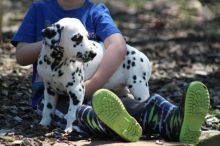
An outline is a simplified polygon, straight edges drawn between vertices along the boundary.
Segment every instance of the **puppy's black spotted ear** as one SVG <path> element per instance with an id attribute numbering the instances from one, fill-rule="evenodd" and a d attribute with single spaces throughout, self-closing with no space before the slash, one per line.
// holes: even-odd
<path id="1" fill-rule="evenodd" d="M 46 37 L 50 39 L 54 36 L 56 35 L 56 34 L 55 30 L 50 28 L 51 27 L 48 27 L 44 29 L 43 28 L 42 33 L 43 37 Z"/>

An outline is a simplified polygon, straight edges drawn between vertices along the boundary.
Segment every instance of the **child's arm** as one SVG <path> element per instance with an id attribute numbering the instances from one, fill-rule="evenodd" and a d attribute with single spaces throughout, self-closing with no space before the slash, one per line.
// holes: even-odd
<path id="1" fill-rule="evenodd" d="M 99 66 L 96 72 L 92 78 L 85 83 L 86 94 L 85 98 L 88 100 L 90 100 L 92 96 L 93 93 L 97 90 L 103 87 L 104 85 L 113 74 L 122 62 L 126 54 L 127 48 L 126 49 L 126 44 L 123 37 L 120 33 L 116 33 L 111 35 L 105 39 L 104 44 L 106 48 L 106 50 L 100 65 Z"/>
<path id="2" fill-rule="evenodd" d="M 38 41 L 40 42 L 32 43 L 26 43 L 22 42 L 18 43 L 17 47 L 16 48 L 16 57 L 17 61 L 20 65 L 24 65 L 23 66 L 32 64 L 37 61 L 39 54 L 41 49 L 42 41 Z"/>

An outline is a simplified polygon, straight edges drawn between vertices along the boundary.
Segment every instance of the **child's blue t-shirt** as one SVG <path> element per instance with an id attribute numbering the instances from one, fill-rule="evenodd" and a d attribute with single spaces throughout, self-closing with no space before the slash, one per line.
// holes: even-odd
<path id="1" fill-rule="evenodd" d="M 79 8 L 72 10 L 63 10 L 58 3 L 57 0 L 43 0 L 41 1 L 34 2 L 26 14 L 22 23 L 18 30 L 14 36 L 11 42 L 15 47 L 18 42 L 24 42 L 31 43 L 43 40 L 42 39 L 42 35 L 41 31 L 46 27 L 51 24 L 65 17 L 71 17 L 78 18 L 83 24 L 89 33 L 89 39 L 103 41 L 112 34 L 117 33 L 121 33 L 117 27 L 111 17 L 108 8 L 103 4 L 95 4 L 89 0 L 85 0 L 85 2 L 83 6 Z M 44 88 L 43 83 L 38 76 L 37 71 L 37 65 L 35 62 L 33 65 L 32 88 L 32 107 L 35 109 L 39 101 L 43 98 Z"/>

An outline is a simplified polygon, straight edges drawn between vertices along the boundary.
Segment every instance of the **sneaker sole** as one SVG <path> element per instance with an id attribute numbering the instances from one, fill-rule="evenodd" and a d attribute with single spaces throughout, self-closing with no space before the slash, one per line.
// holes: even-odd
<path id="1" fill-rule="evenodd" d="M 207 88 L 204 84 L 198 81 L 195 81 L 190 84 L 187 90 L 185 98 L 184 112 L 184 116 L 183 123 L 181 128 L 180 137 L 180 142 L 182 143 L 193 144 L 197 144 L 199 139 L 200 133 L 201 135 L 201 130 L 200 130 L 205 118 L 206 113 L 207 114 L 209 107 L 210 102 L 208 89 Z"/>
<path id="2" fill-rule="evenodd" d="M 129 115 L 120 99 L 115 94 L 108 90 L 104 89 L 100 89 L 94 93 L 92 101 L 93 108 L 95 112 L 101 121 L 114 131 L 122 138 L 127 141 L 138 141 L 142 135 L 142 129 L 138 122 L 131 116 Z"/>

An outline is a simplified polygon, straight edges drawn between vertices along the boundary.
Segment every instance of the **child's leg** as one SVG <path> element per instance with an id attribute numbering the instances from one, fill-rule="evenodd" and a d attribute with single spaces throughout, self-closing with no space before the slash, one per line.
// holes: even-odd
<path id="1" fill-rule="evenodd" d="M 138 122 L 136 121 L 134 117 L 130 116 L 130 114 L 128 113 L 120 99 L 117 96 L 117 95 L 110 91 L 106 89 L 100 89 L 94 93 L 92 101 L 93 108 L 99 119 L 104 123 L 122 138 L 125 140 L 130 141 L 137 141 L 142 135 L 142 129 Z"/>
<path id="2" fill-rule="evenodd" d="M 145 104 L 145 109 L 141 118 L 141 122 L 145 131 L 153 130 L 159 133 L 165 137 L 171 140 L 175 140 L 184 143 L 190 143 L 194 144 L 197 143 L 201 132 L 200 130 L 202 125 L 204 121 L 205 115 L 207 114 L 209 106 L 209 94 L 208 90 L 206 86 L 200 82 L 195 81 L 190 84 L 185 94 L 184 101 L 182 105 L 178 107 L 172 104 L 159 95 L 156 95 L 150 98 Z"/>
<path id="3" fill-rule="evenodd" d="M 129 113 L 139 121 L 144 129 L 144 133 L 148 133 L 149 131 L 153 131 L 158 133 L 169 139 L 179 141 L 185 143 L 196 143 L 198 139 L 200 128 L 204 119 L 204 117 L 208 110 L 209 104 L 209 96 L 207 88 L 200 82 L 192 82 L 188 88 L 185 98 L 185 102 L 182 107 L 178 107 L 170 103 L 162 97 L 158 95 L 153 96 L 148 99 L 145 103 L 139 103 L 129 99 L 122 99 L 122 103 L 118 98 L 118 97 L 111 92 L 107 90 L 98 90 L 94 96 L 93 104 L 94 108 L 97 113 L 95 114 L 91 106 L 86 105 L 82 105 L 77 111 L 77 117 L 78 125 L 85 131 L 97 137 L 111 137 L 115 134 L 109 129 L 110 128 L 117 133 L 126 140 L 131 141 L 135 141 L 139 139 L 141 135 L 141 131 L 140 127 L 136 121 L 127 113 L 126 108 Z M 129 127 L 125 127 L 118 131 L 121 124 L 126 125 L 130 125 L 132 122 L 134 126 Z M 108 115 L 112 115 L 114 121 L 108 119 Z M 115 113 L 118 114 L 118 118 L 114 118 Z M 108 100 L 96 100 L 101 98 L 101 99 L 106 99 Z M 101 122 L 97 116 L 102 118 Z M 129 136 L 134 135 L 135 139 Z M 109 127 L 104 124 L 102 122 L 106 123 Z M 125 105 L 126 109 L 124 108 L 123 104 Z M 103 98 L 101 97 L 109 97 L 107 98 Z M 61 111 L 56 113 L 62 113 Z"/>
<path id="4" fill-rule="evenodd" d="M 77 124 L 80 128 L 82 130 L 86 132 L 87 134 L 88 135 L 92 137 L 99 137 L 97 138 L 106 137 L 117 137 L 117 135 L 108 127 L 99 119 L 94 111 L 90 105 L 82 105 L 77 109 L 76 116 L 77 120 Z"/>
<path id="5" fill-rule="evenodd" d="M 182 107 L 178 107 L 172 104 L 159 95 L 155 95 L 151 97 L 145 102 L 140 104 L 134 101 L 128 100 L 123 100 L 123 104 L 116 95 L 111 92 L 107 90 L 100 90 L 96 92 L 93 98 L 93 107 L 98 117 L 112 129 L 118 133 L 124 139 L 128 140 L 128 135 L 124 135 L 116 131 L 122 127 L 121 122 L 125 125 L 130 123 L 130 116 L 127 113 L 123 105 L 124 104 L 129 113 L 133 116 L 140 122 L 145 133 L 149 133 L 149 131 L 153 131 L 158 133 L 168 139 L 182 142 L 183 143 L 197 143 L 200 133 L 200 129 L 204 120 L 205 115 L 208 111 L 209 105 L 209 94 L 207 89 L 205 85 L 200 82 L 192 82 L 188 87 Z M 120 131 L 130 131 L 130 129 L 126 127 Z M 127 120 L 116 120 L 118 119 L 129 119 L 126 124 L 125 121 Z M 118 114 L 118 111 L 120 111 L 123 114 Z M 136 131 L 132 129 L 131 131 Z M 135 128 L 135 126 L 132 127 Z"/>
<path id="6" fill-rule="evenodd" d="M 205 85 L 200 82 L 192 82 L 188 87 L 188 88 L 183 99 L 183 103 L 181 106 L 177 106 L 169 102 L 165 99 L 159 95 L 155 95 L 150 97 L 145 103 L 137 104 L 131 104 L 131 101 L 123 102 L 125 105 L 127 110 L 135 117 L 139 120 L 145 133 L 156 132 L 166 138 L 170 140 L 179 141 L 183 143 L 197 143 L 198 139 L 200 135 L 200 129 L 204 121 L 205 116 L 208 111 L 209 105 L 209 95 L 208 90 Z"/>

